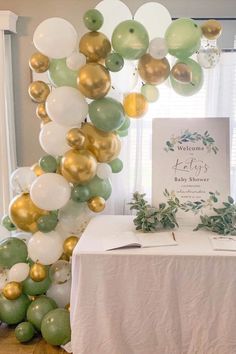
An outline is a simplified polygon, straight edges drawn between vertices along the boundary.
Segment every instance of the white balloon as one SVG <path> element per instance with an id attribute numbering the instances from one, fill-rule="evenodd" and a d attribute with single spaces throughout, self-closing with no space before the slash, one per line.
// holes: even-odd
<path id="1" fill-rule="evenodd" d="M 97 168 L 97 172 L 96 173 L 99 178 L 104 179 L 110 178 L 112 174 L 112 170 L 110 165 L 106 163 L 100 163 Z"/>
<path id="2" fill-rule="evenodd" d="M 75 125 L 79 125 L 85 118 L 88 112 L 88 105 L 83 95 L 76 89 L 72 87 L 64 86 L 54 89 L 48 96 L 46 102 L 46 109 L 49 116 L 53 121 L 64 126 L 70 127 Z"/>
<path id="3" fill-rule="evenodd" d="M 66 63 L 67 67 L 72 70 L 77 70 L 81 67 L 86 64 L 86 57 L 82 54 L 76 51 L 77 52 L 73 52 L 68 58 L 67 56 Z"/>
<path id="4" fill-rule="evenodd" d="M 9 271 L 8 276 L 8 281 L 22 282 L 23 281 L 28 277 L 30 268 L 28 264 L 26 263 L 18 263 L 14 265 L 13 265 Z"/>
<path id="5" fill-rule="evenodd" d="M 55 263 L 60 257 L 63 252 L 63 242 L 60 236 L 57 232 L 53 231 L 46 233 L 46 234 L 39 231 L 34 234 L 34 236 L 29 240 L 28 247 L 28 252 L 29 256 L 34 262 L 38 262 L 44 265 L 49 265 Z"/>
<path id="6" fill-rule="evenodd" d="M 36 48 L 42 53 L 47 56 L 51 58 L 63 58 L 69 56 L 74 50 L 76 46 L 77 42 L 77 34 L 75 28 L 69 22 L 62 18 L 55 17 L 53 18 L 49 18 L 40 23 L 36 29 L 33 36 L 33 41 Z"/>
<path id="7" fill-rule="evenodd" d="M 4 268 L 5 267 L 0 267 L 0 292 L 1 292 L 3 288 L 4 288 L 8 281 L 8 276 L 9 270 Z"/>
<path id="8" fill-rule="evenodd" d="M 59 125 L 54 122 L 50 122 L 46 124 L 45 124 L 41 130 L 39 137 L 39 141 L 42 148 L 45 152 L 51 155 L 56 156 L 60 155 L 58 156 L 64 155 L 65 152 L 71 149 L 71 147 L 67 144 L 66 135 L 70 128 Z"/>
<path id="9" fill-rule="evenodd" d="M 134 89 L 138 82 L 138 77 L 137 64 L 133 61 L 128 60 L 124 60 L 124 64 L 123 69 L 118 72 L 110 72 L 112 83 L 113 88 L 114 87 L 115 91 L 117 91 L 121 93 L 126 93 L 131 91 Z"/>
<path id="10" fill-rule="evenodd" d="M 31 169 L 30 167 L 21 167 L 17 169 L 11 174 L 10 181 L 11 188 L 16 194 L 27 193 L 28 193 L 32 184 L 36 178 L 37 178 L 35 174 Z"/>
<path id="11" fill-rule="evenodd" d="M 6 238 L 11 236 L 11 233 L 4 227 L 0 224 L 0 242 Z"/>
<path id="12" fill-rule="evenodd" d="M 16 232 L 18 233 L 13 233 L 13 235 L 12 236 L 17 238 L 25 242 L 26 246 L 27 245 L 29 241 L 32 236 L 32 234 L 31 233 L 21 232 Z"/>
<path id="13" fill-rule="evenodd" d="M 30 194 L 32 200 L 34 204 L 40 208 L 46 210 L 50 210 L 48 211 L 59 209 L 66 205 L 70 198 L 71 193 L 71 189 L 69 184 L 66 179 L 62 176 L 58 174 L 52 173 L 45 173 L 37 178 L 37 180 L 33 183 L 31 187 Z"/>
<path id="14" fill-rule="evenodd" d="M 149 46 L 149 52 L 152 57 L 156 59 L 163 59 L 168 53 L 168 49 L 166 41 L 164 38 L 163 38 L 158 37 L 151 40 Z"/>
<path id="15" fill-rule="evenodd" d="M 71 283 L 71 281 L 70 280 L 62 284 L 58 284 L 52 283 L 52 284 L 46 293 L 48 297 L 52 298 L 57 303 L 58 307 L 64 308 L 66 305 L 70 303 Z"/>

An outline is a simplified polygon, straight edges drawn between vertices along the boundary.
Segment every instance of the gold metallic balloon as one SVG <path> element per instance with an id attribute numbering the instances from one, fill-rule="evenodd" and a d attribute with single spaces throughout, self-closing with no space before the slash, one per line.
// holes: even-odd
<path id="1" fill-rule="evenodd" d="M 105 202 L 104 198 L 97 196 L 92 198 L 87 202 L 87 203 L 90 210 L 96 213 L 100 212 L 104 210 L 106 204 L 105 203 Z"/>
<path id="2" fill-rule="evenodd" d="M 45 124 L 49 123 L 51 120 L 48 115 L 46 111 L 45 103 L 39 103 L 36 109 L 36 114 L 39 119 L 41 119 L 41 121 Z"/>
<path id="3" fill-rule="evenodd" d="M 78 128 L 73 128 L 67 133 L 66 138 L 68 145 L 72 147 L 73 148 L 78 149 L 82 149 L 84 146 L 85 141 L 85 137 L 82 131 Z"/>
<path id="4" fill-rule="evenodd" d="M 36 206 L 32 201 L 29 194 L 23 194 L 16 196 L 11 202 L 9 208 L 9 214 L 12 221 L 18 228 L 24 231 L 33 233 L 37 231 L 38 230 L 37 225 L 37 221 L 40 216 L 47 215 L 49 214 L 49 212 L 41 209 Z"/>
<path id="5" fill-rule="evenodd" d="M 6 284 L 2 291 L 3 295 L 9 300 L 14 300 L 21 296 L 22 292 L 22 287 L 21 283 L 13 281 Z"/>
<path id="6" fill-rule="evenodd" d="M 182 83 L 191 83 L 192 79 L 192 71 L 190 67 L 187 64 L 183 63 L 178 63 L 174 65 L 171 71 L 171 73 L 174 79 Z"/>
<path id="7" fill-rule="evenodd" d="M 48 57 L 44 55 L 39 52 L 35 52 L 31 57 L 29 61 L 29 65 L 31 69 L 37 73 L 42 73 L 48 70 L 50 63 L 49 59 Z"/>
<path id="8" fill-rule="evenodd" d="M 105 59 L 110 52 L 111 50 L 111 45 L 109 40 L 103 33 L 93 31 L 95 32 L 89 32 L 82 36 L 82 37 L 79 44 L 79 51 L 83 54 L 91 61 L 96 62 L 100 60 L 101 59 Z"/>
<path id="9" fill-rule="evenodd" d="M 156 85 L 160 84 L 165 81 L 168 77 L 170 72 L 170 66 L 168 60 L 165 58 L 161 59 L 157 59 L 153 58 L 150 54 L 144 54 L 140 59 L 138 65 L 138 70 L 141 78 L 146 82 L 150 84 Z"/>
<path id="10" fill-rule="evenodd" d="M 68 303 L 65 307 L 66 310 L 70 311 L 70 303 Z"/>
<path id="11" fill-rule="evenodd" d="M 103 97 L 107 94 L 110 89 L 111 85 L 111 80 L 109 72 L 106 68 L 99 64 L 95 63 L 90 63 L 83 66 L 79 71 L 77 79 L 77 84 L 80 91 L 84 96 L 93 99 L 98 99 Z"/>
<path id="12" fill-rule="evenodd" d="M 40 164 L 36 163 L 32 166 L 31 167 L 32 171 L 34 172 L 37 177 L 40 176 L 45 173 L 39 165 Z"/>
<path id="13" fill-rule="evenodd" d="M 64 241 L 63 246 L 64 253 L 68 256 L 71 257 L 74 249 L 79 240 L 79 237 L 75 236 L 70 236 Z"/>
<path id="14" fill-rule="evenodd" d="M 40 103 L 45 102 L 46 99 L 50 92 L 50 88 L 49 87 L 45 82 L 41 81 L 33 81 L 29 86 L 28 91 L 29 95 L 34 102 Z"/>
<path id="15" fill-rule="evenodd" d="M 64 253 L 63 253 L 59 259 L 60 260 L 70 261 L 70 257 Z"/>
<path id="16" fill-rule="evenodd" d="M 118 136 L 115 132 L 106 132 L 99 130 L 93 125 L 90 123 L 84 123 L 81 128 L 81 130 L 86 137 L 85 142 L 85 148 L 93 153 L 99 162 L 109 162 L 113 160 L 118 157 L 121 149 L 121 144 L 120 140 Z"/>
<path id="17" fill-rule="evenodd" d="M 61 173 L 69 182 L 74 183 L 82 184 L 87 182 L 91 180 L 95 176 L 97 167 L 97 161 L 94 155 L 90 151 L 86 150 L 79 150 L 71 149 L 65 153 L 62 159 L 61 166 Z"/>
<path id="18" fill-rule="evenodd" d="M 31 266 L 30 270 L 29 275 L 32 280 L 36 282 L 39 282 L 44 280 L 47 276 L 47 268 L 43 265 L 39 263 L 35 263 Z"/>
<path id="19" fill-rule="evenodd" d="M 222 27 L 219 21 L 213 19 L 209 19 L 201 26 L 202 32 L 204 36 L 205 37 L 210 40 L 212 40 L 216 39 L 220 36 L 222 31 Z"/>
<path id="20" fill-rule="evenodd" d="M 124 110 L 127 115 L 132 118 L 139 118 L 141 117 L 147 112 L 148 108 L 148 102 L 144 95 L 140 93 L 131 93 L 126 96 L 125 96 L 123 104 Z"/>

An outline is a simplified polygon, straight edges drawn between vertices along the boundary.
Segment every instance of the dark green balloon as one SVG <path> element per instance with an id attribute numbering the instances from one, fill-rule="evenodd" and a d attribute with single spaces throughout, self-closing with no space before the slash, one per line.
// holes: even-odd
<path id="1" fill-rule="evenodd" d="M 45 215 L 40 217 L 37 221 L 37 225 L 39 230 L 42 232 L 47 233 L 54 230 L 56 227 L 58 222 L 57 215 L 51 214 L 47 215 Z"/>
<path id="2" fill-rule="evenodd" d="M 48 173 L 52 173 L 56 172 L 58 165 L 57 166 L 57 161 L 54 156 L 49 155 L 45 155 L 39 160 L 39 164 L 43 171 Z"/>
<path id="3" fill-rule="evenodd" d="M 62 58 L 64 59 L 51 59 L 48 74 L 50 82 L 56 87 L 67 86 L 74 87 L 72 88 L 77 88 L 77 79 L 78 71 L 72 70 L 67 67 L 66 62 L 66 58 Z"/>
<path id="4" fill-rule="evenodd" d="M 57 306 L 56 302 L 52 299 L 45 296 L 41 296 L 34 300 L 29 306 L 27 312 L 27 320 L 34 325 L 35 328 L 40 331 L 41 329 L 41 323 L 44 316 L 50 311 L 56 308 L 57 308 Z"/>
<path id="5" fill-rule="evenodd" d="M 46 342 L 47 342 L 52 345 L 64 345 L 69 342 L 71 338 L 70 315 L 69 311 L 65 309 L 59 308 L 60 309 L 55 309 L 47 313 L 44 317 L 42 321 L 41 327 L 41 331 L 42 335 Z"/>
<path id="6" fill-rule="evenodd" d="M 3 295 L 0 295 L 0 321 L 10 325 L 17 324 L 21 322 L 25 319 L 27 309 L 30 303 L 30 301 L 26 295 L 24 294 L 23 294 L 15 300 L 10 300 L 6 299 Z"/>
<path id="7" fill-rule="evenodd" d="M 111 183 L 109 179 L 101 179 L 97 176 L 95 176 L 90 182 L 86 184 L 90 192 L 90 198 L 94 197 L 99 196 L 105 199 L 106 200 L 109 198 L 112 192 L 112 187 Z"/>
<path id="8" fill-rule="evenodd" d="M 9 216 L 7 215 L 5 215 L 2 219 L 2 223 L 3 227 L 4 227 L 9 231 L 13 231 L 17 229 L 15 225 L 12 222 Z"/>
<path id="9" fill-rule="evenodd" d="M 11 268 L 14 264 L 23 262 L 24 264 L 26 261 L 28 253 L 26 244 L 21 240 L 15 237 L 9 237 L 0 242 L 0 266 L 6 267 L 7 268 Z"/>
<path id="10" fill-rule="evenodd" d="M 27 294 L 32 296 L 45 294 L 46 292 L 49 288 L 51 284 L 51 281 L 48 275 L 43 281 L 37 282 L 33 281 L 29 276 L 26 280 L 23 281 L 23 293 Z"/>
<path id="11" fill-rule="evenodd" d="M 133 60 L 138 59 L 145 54 L 148 48 L 149 44 L 149 38 L 148 33 L 143 25 L 137 21 L 133 20 L 127 20 L 120 23 L 115 29 L 112 35 L 112 43 L 114 50 L 118 53 L 124 58 L 129 60 Z"/>
<path id="12" fill-rule="evenodd" d="M 103 24 L 104 19 L 102 13 L 95 9 L 90 9 L 84 14 L 83 19 L 85 26 L 91 31 L 96 31 L 100 29 Z"/>
<path id="13" fill-rule="evenodd" d="M 117 159 L 115 159 L 110 162 L 109 163 L 110 167 L 111 166 L 113 174 L 114 173 L 119 173 L 123 168 L 123 164 L 122 159 L 121 161 L 118 157 Z"/>
<path id="14" fill-rule="evenodd" d="M 33 338 L 35 334 L 35 330 L 33 326 L 30 322 L 21 322 L 15 329 L 15 334 L 16 338 L 19 342 L 24 343 L 29 341 Z"/>
<path id="15" fill-rule="evenodd" d="M 78 202 L 85 202 L 89 200 L 90 198 L 90 192 L 89 188 L 85 185 L 77 185 L 79 186 L 75 186 L 72 190 L 72 192 L 71 196 L 73 201 Z"/>
<path id="16" fill-rule="evenodd" d="M 109 97 L 95 100 L 89 104 L 89 115 L 92 122 L 96 127 L 101 130 L 106 132 L 113 131 L 119 128 L 123 124 L 125 119 L 123 107 L 121 103 L 114 99 Z"/>
<path id="17" fill-rule="evenodd" d="M 122 56 L 120 54 L 116 53 L 109 53 L 105 61 L 106 68 L 112 72 L 117 72 L 121 70 L 123 68 L 124 64 L 124 60 Z"/>

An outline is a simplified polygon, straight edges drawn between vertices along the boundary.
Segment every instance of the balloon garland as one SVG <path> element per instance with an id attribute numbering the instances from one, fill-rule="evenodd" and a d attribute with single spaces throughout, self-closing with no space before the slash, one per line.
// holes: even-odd
<path id="1" fill-rule="evenodd" d="M 213 42 L 220 36 L 222 29 L 220 23 L 215 20 L 208 20 L 200 27 L 192 19 L 184 18 L 173 21 L 166 30 L 164 36 L 149 39 L 149 34 L 144 25 L 137 20 L 125 20 L 115 27 L 110 41 L 106 35 L 99 31 L 103 24 L 103 14 L 95 8 L 86 12 L 83 18 L 85 25 L 89 31 L 83 35 L 77 47 L 77 33 L 73 26 L 67 21 L 61 18 L 49 18 L 40 23 L 34 32 L 33 41 L 38 51 L 32 55 L 29 61 L 30 68 L 37 73 L 47 73 L 53 90 L 43 81 L 35 81 L 30 84 L 28 92 L 32 100 L 37 103 L 36 114 L 41 121 L 40 144 L 46 154 L 34 166 L 18 168 L 11 176 L 11 186 L 16 196 L 10 203 L 9 216 L 3 217 L 2 224 L 8 231 L 22 230 L 13 237 L 4 236 L 0 244 L 0 320 L 8 324 L 18 324 L 15 331 L 16 337 L 20 342 L 28 342 L 39 331 L 47 342 L 54 345 L 63 345 L 69 341 L 71 333 L 69 317 L 71 276 L 70 258 L 82 232 L 92 213 L 102 212 L 112 191 L 110 179 L 112 173 L 119 173 L 123 167 L 122 161 L 118 158 L 121 148 L 121 137 L 127 136 L 131 118 L 141 118 L 148 111 L 148 104 L 157 101 L 159 97 L 159 91 L 157 87 L 169 77 L 173 90 L 183 96 L 193 95 L 201 89 L 203 82 L 203 68 L 210 68 L 217 64 L 220 53 Z M 124 71 L 128 61 L 134 61 L 142 84 L 138 90 L 126 93 L 122 103 L 112 96 L 112 79 Z M 207 48 L 200 48 L 202 35 L 207 41 Z M 167 54 L 176 58 L 176 63 L 171 67 Z M 197 61 L 190 57 L 198 51 Z"/>

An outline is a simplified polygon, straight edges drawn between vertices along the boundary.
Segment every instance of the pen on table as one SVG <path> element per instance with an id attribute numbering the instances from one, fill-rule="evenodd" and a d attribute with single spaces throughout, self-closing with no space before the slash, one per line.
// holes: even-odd
<path id="1" fill-rule="evenodd" d="M 175 234 L 176 233 L 172 232 L 172 236 L 174 240 L 175 241 L 176 241 Z"/>

